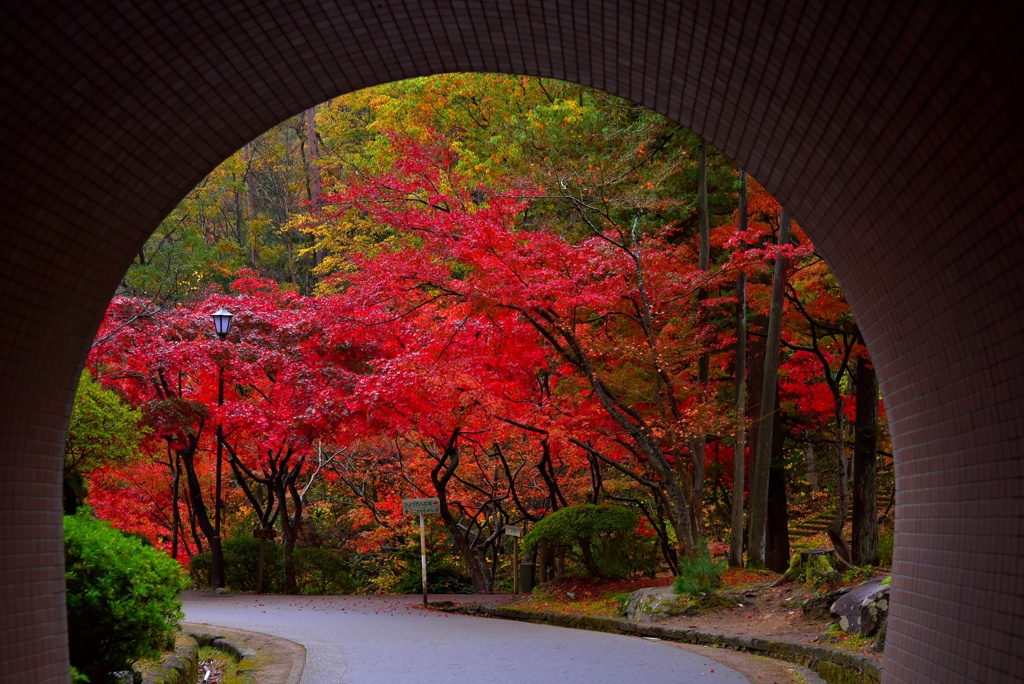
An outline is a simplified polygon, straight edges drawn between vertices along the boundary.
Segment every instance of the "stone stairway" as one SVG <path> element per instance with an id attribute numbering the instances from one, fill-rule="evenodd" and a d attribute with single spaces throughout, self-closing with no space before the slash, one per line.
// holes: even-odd
<path id="1" fill-rule="evenodd" d="M 809 538 L 824 534 L 838 511 L 833 507 L 803 519 L 795 520 L 791 518 L 788 528 L 791 547 L 801 545 Z M 884 512 L 891 499 L 891 492 L 880 492 L 877 498 L 877 502 L 879 513 Z M 850 531 L 849 515 L 843 534 L 849 536 Z"/>

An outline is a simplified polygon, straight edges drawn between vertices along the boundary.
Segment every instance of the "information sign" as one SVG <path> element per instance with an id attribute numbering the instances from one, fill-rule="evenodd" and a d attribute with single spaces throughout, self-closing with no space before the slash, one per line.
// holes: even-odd
<path id="1" fill-rule="evenodd" d="M 524 529 L 520 526 L 504 525 L 504 534 L 508 536 L 517 537 L 521 537 Z"/>
<path id="2" fill-rule="evenodd" d="M 427 515 L 439 513 L 440 503 L 438 498 L 425 498 L 421 499 L 402 499 L 403 514 L 408 515 Z"/>

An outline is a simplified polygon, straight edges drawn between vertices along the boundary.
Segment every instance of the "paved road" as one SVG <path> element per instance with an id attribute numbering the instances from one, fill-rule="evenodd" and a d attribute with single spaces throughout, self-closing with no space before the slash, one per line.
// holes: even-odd
<path id="1" fill-rule="evenodd" d="M 695 682 L 746 684 L 747 678 L 707 658 L 660 643 L 639 638 L 418 610 L 419 597 L 326 596 L 322 597 L 227 595 L 187 592 L 183 596 L 186 620 L 267 633 L 303 644 L 308 652 L 301 684 L 385 684 L 413 683 L 436 684 L 472 682 L 523 684 L 531 682 L 567 683 L 668 684 Z"/>

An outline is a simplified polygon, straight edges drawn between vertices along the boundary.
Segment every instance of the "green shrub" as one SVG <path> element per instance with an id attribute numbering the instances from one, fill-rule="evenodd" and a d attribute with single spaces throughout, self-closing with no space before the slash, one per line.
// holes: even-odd
<path id="1" fill-rule="evenodd" d="M 316 547 L 300 548 L 294 550 L 298 589 L 301 593 L 324 594 L 353 593 L 357 587 L 338 553 L 329 549 Z M 257 587 L 260 539 L 241 535 L 223 540 L 222 544 L 225 566 L 225 585 L 233 591 L 242 592 L 255 592 Z M 276 593 L 283 591 L 284 579 L 283 545 L 268 540 L 266 547 L 263 592 Z M 192 556 L 190 574 L 193 582 L 198 586 L 209 586 L 212 557 L 209 552 Z"/>
<path id="2" fill-rule="evenodd" d="M 297 580 L 301 593 L 330 594 L 344 594 L 353 593 L 357 587 L 338 552 L 330 549 L 315 547 L 295 548 L 295 556 Z"/>
<path id="3" fill-rule="evenodd" d="M 727 563 L 723 560 L 716 561 L 711 558 L 707 547 L 702 547 L 693 560 L 682 558 L 678 565 L 678 574 L 673 584 L 673 588 L 676 593 L 696 596 L 709 593 L 720 585 L 722 574 L 727 570 Z"/>
<path id="4" fill-rule="evenodd" d="M 212 559 L 209 553 L 195 554 L 190 557 L 189 564 L 189 575 L 192 583 L 197 587 L 204 587 L 209 586 L 212 563 Z"/>
<path id="5" fill-rule="evenodd" d="M 428 592 L 435 594 L 470 594 L 474 591 L 471 578 L 466 574 L 462 567 L 442 558 L 434 559 L 428 557 L 427 573 L 428 585 Z M 408 562 L 395 588 L 395 593 L 406 594 L 418 594 L 422 592 L 422 571 L 419 557 L 417 554 L 415 562 Z"/>
<path id="6" fill-rule="evenodd" d="M 393 548 L 360 554 L 356 554 L 350 561 L 349 570 L 356 585 L 356 593 L 375 594 L 392 594 L 399 593 L 396 588 L 399 580 L 408 565 Z"/>
<path id="7" fill-rule="evenodd" d="M 222 549 L 224 556 L 224 573 L 225 585 L 234 591 L 243 592 L 255 592 L 257 587 L 260 540 L 253 537 L 241 535 L 222 540 Z M 263 592 L 268 593 L 275 593 L 282 590 L 284 585 L 283 546 L 268 539 L 266 546 Z M 193 555 L 190 562 L 190 577 L 196 586 L 209 586 L 212 561 L 210 552 Z"/>
<path id="8" fill-rule="evenodd" d="M 523 539 L 525 554 L 530 555 L 540 546 L 547 546 L 564 552 L 586 576 L 598 578 L 622 578 L 639 569 L 642 560 L 636 551 L 639 549 L 636 530 L 639 520 L 634 512 L 624 507 L 607 505 L 581 504 L 564 508 L 541 519 Z"/>
<path id="9" fill-rule="evenodd" d="M 891 568 L 893 563 L 894 541 L 894 529 L 880 529 L 878 542 L 879 566 L 884 567 Z"/>
<path id="10" fill-rule="evenodd" d="M 178 622 L 183 616 L 178 595 L 186 584 L 177 562 L 110 527 L 108 523 L 81 514 L 64 518 L 65 559 L 68 627 L 71 664 L 93 684 L 116 681 L 113 672 L 130 670 L 133 662 L 142 657 L 156 655 L 166 647 Z"/>

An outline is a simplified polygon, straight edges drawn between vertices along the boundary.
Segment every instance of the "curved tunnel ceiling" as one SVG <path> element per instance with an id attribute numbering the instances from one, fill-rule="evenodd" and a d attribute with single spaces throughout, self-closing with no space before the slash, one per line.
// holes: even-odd
<path id="1" fill-rule="evenodd" d="M 280 120 L 341 93 L 414 76 L 457 71 L 493 71 L 549 76 L 591 85 L 638 102 L 694 129 L 743 165 L 787 206 L 825 254 L 844 287 L 878 367 L 897 455 L 898 511 L 894 604 L 886 661 L 887 680 L 1008 679 L 1024 668 L 1024 373 L 1021 259 L 1024 255 L 1024 155 L 1022 35 L 1024 4 L 806 0 L 800 3 L 546 0 L 267 1 L 259 4 L 196 0 L 92 3 L 45 0 L 0 8 L 0 199 L 3 259 L 0 285 L 0 666 L 2 678 L 56 682 L 66 678 L 59 492 L 63 437 L 78 372 L 106 303 L 139 246 L 184 194 L 232 151 Z"/>

